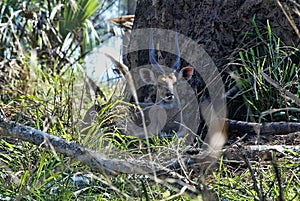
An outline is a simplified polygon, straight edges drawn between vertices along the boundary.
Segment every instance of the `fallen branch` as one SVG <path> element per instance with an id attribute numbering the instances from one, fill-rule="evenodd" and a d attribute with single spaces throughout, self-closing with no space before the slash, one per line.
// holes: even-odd
<path id="1" fill-rule="evenodd" d="M 294 146 L 288 145 L 248 145 L 250 146 L 245 146 L 245 150 L 250 151 L 259 151 L 257 152 L 264 151 L 269 151 L 273 150 L 281 153 L 288 152 L 294 152 L 298 150 L 299 154 L 300 152 L 300 146 L 298 145 Z"/>
<path id="2" fill-rule="evenodd" d="M 206 160 L 210 156 L 209 153 L 199 153 L 191 158 L 187 157 L 185 158 L 181 158 L 181 162 L 174 160 L 167 161 L 163 164 L 159 164 L 147 161 L 132 159 L 128 159 L 120 160 L 107 158 L 103 155 L 88 149 L 74 142 L 71 142 L 30 127 L 22 125 L 18 123 L 10 121 L 8 122 L 3 119 L 0 114 L 0 136 L 8 136 L 26 141 L 49 150 L 57 152 L 80 161 L 96 171 L 107 174 L 114 175 L 124 173 L 131 174 L 152 175 L 157 172 L 160 175 L 169 175 L 176 176 L 176 178 L 182 178 L 182 176 L 176 173 L 176 170 L 180 169 L 182 161 L 187 165 L 191 166 L 198 163 L 199 159 L 208 163 L 211 162 Z M 300 123 L 286 122 L 263 123 L 263 124 L 244 122 L 232 120 L 227 120 L 229 132 L 236 131 L 249 133 L 250 132 L 254 132 L 258 129 L 260 129 L 261 133 L 274 134 L 280 134 L 300 131 Z M 202 156 L 207 156 L 207 158 Z"/>
<path id="3" fill-rule="evenodd" d="M 152 175 L 156 175 L 162 178 L 169 177 L 180 180 L 186 179 L 185 177 L 177 173 L 179 169 L 182 170 L 182 163 L 185 166 L 199 163 L 194 155 L 194 159 L 189 157 L 178 159 L 172 159 L 161 164 L 156 163 L 148 160 L 126 159 L 120 160 L 107 158 L 103 155 L 88 149 L 74 142 L 71 142 L 66 140 L 27 126 L 11 121 L 6 122 L 0 113 L 0 136 L 4 137 L 6 136 L 15 138 L 26 141 L 53 152 L 57 152 L 81 162 L 90 167 L 92 170 L 109 175 L 116 175 L 124 173 L 127 174 Z M 209 164 L 209 157 L 205 161 L 206 156 L 210 156 L 207 152 L 206 154 L 198 154 L 199 158 Z M 189 191 L 193 192 L 196 190 L 190 187 Z M 183 186 L 188 184 L 186 182 Z"/>
<path id="4" fill-rule="evenodd" d="M 75 159 L 85 164 L 94 170 L 98 171 L 102 173 L 113 175 L 124 173 L 137 174 L 151 174 L 155 171 L 162 171 L 157 164 L 153 164 L 155 168 L 155 170 L 152 169 L 153 166 L 147 162 L 130 159 L 123 160 L 109 159 L 103 155 L 90 150 L 81 146 L 74 142 L 71 142 L 30 127 L 19 124 L 15 122 L 7 122 L 2 118 L 0 116 L 0 136 L 8 136 L 23 140 L 52 151 L 58 152 L 67 156 Z"/>
<path id="5" fill-rule="evenodd" d="M 289 22 L 291 26 L 294 30 L 298 37 L 299 39 L 300 37 L 300 33 L 299 29 L 298 29 L 296 24 L 293 18 L 292 17 L 291 13 L 285 8 L 283 6 L 280 2 L 279 0 L 276 0 L 277 3 L 280 8 Z M 287 5 L 286 7 L 288 8 Z"/>
<path id="6" fill-rule="evenodd" d="M 282 156 L 284 156 L 282 160 L 290 159 L 294 159 L 298 157 L 300 153 L 300 146 L 298 145 L 293 146 L 289 145 L 250 145 L 246 146 L 232 146 L 228 148 L 224 151 L 224 155 L 226 159 L 226 161 L 230 163 L 241 164 L 244 159 L 245 156 L 251 161 L 255 162 L 256 161 L 262 160 L 267 161 L 271 161 L 273 157 L 270 157 L 269 153 L 275 152 Z M 293 162 L 297 163 L 297 159 Z"/>
<path id="7" fill-rule="evenodd" d="M 192 164 L 197 164 L 197 161 L 188 157 L 179 160 L 175 159 L 167 161 L 163 164 L 159 164 L 148 160 L 126 159 L 122 160 L 112 159 L 108 159 L 103 155 L 88 149 L 74 142 L 71 142 L 63 139 L 30 127 L 22 125 L 18 123 L 10 121 L 9 122 L 5 121 L 0 112 L 0 136 L 4 137 L 6 136 L 15 138 L 26 141 L 53 152 L 57 152 L 81 162 L 88 166 L 93 170 L 107 175 L 130 174 L 148 175 L 159 182 L 175 183 L 181 188 L 187 188 L 187 192 L 199 194 L 198 190 L 194 188 L 194 186 L 189 184 L 190 180 L 176 172 L 182 168 L 182 163 L 186 166 Z M 173 178 L 169 181 L 164 181 L 155 177 L 155 175 L 161 178 Z"/>
<path id="8" fill-rule="evenodd" d="M 228 119 L 227 122 L 228 128 L 228 132 L 231 133 L 242 133 L 240 134 L 249 133 L 254 133 L 262 135 L 275 134 L 286 134 L 300 131 L 300 123 L 296 122 L 275 122 L 255 123 L 232 120 Z"/>

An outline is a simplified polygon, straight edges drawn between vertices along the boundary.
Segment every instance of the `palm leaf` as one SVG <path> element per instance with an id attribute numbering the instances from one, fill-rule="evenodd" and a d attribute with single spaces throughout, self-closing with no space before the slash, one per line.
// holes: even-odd
<path id="1" fill-rule="evenodd" d="M 60 26 L 60 34 L 61 34 L 63 38 L 65 38 L 69 32 L 73 32 L 79 29 L 84 28 L 84 26 L 89 18 L 103 5 L 97 1 L 91 0 L 78 0 L 77 2 L 75 1 L 70 1 L 66 3 L 64 8 L 63 19 L 60 23 L 59 28 Z"/>

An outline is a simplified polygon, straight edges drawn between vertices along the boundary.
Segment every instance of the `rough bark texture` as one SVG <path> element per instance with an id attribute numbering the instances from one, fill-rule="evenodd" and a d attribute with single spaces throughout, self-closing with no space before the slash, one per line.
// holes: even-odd
<path id="1" fill-rule="evenodd" d="M 127 0 L 127 15 L 134 15 L 135 9 L 136 11 L 136 0 Z"/>
<path id="2" fill-rule="evenodd" d="M 133 29 L 151 27 L 175 30 L 174 25 L 175 23 L 179 32 L 202 44 L 207 53 L 211 56 L 218 67 L 221 67 L 228 62 L 227 59 L 241 44 L 246 33 L 255 31 L 252 22 L 254 16 L 259 29 L 266 30 L 267 19 L 269 20 L 272 30 L 281 40 L 286 45 L 291 45 L 295 47 L 299 45 L 299 39 L 294 30 L 277 4 L 275 0 L 210 0 L 199 1 L 189 0 L 172 0 L 168 1 L 156 0 L 151 1 L 147 0 L 139 0 L 137 6 L 135 16 L 135 20 Z M 133 55 L 129 57 L 131 67 L 135 67 L 146 62 L 148 55 L 142 56 Z M 300 21 L 295 22 L 300 27 Z M 300 19 L 296 17 L 294 19 Z"/>
<path id="3" fill-rule="evenodd" d="M 280 122 L 260 123 L 262 124 L 256 123 L 252 123 L 240 121 L 231 120 L 227 120 L 228 129 L 231 133 L 235 133 L 236 135 L 245 134 L 243 133 L 254 134 L 272 135 L 279 134 L 287 134 L 297 132 L 300 130 L 300 123 L 296 122 Z"/>

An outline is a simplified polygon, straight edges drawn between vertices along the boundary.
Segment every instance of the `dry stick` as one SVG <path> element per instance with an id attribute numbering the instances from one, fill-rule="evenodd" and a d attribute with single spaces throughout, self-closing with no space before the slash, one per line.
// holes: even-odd
<path id="1" fill-rule="evenodd" d="M 49 150 L 60 153 L 80 161 L 88 166 L 94 170 L 103 173 L 113 175 L 121 174 L 122 173 L 147 175 L 158 174 L 161 176 L 170 175 L 174 178 L 184 179 L 180 174 L 176 173 L 176 171 L 182 162 L 183 160 L 186 165 L 194 163 L 194 160 L 186 158 L 182 158 L 180 162 L 175 160 L 166 161 L 164 165 L 160 165 L 155 163 L 151 159 L 151 163 L 140 160 L 132 159 L 121 160 L 111 159 L 106 158 L 105 156 L 93 151 L 86 148 L 74 142 L 71 142 L 58 137 L 41 131 L 28 126 L 25 126 L 18 123 L 12 121 L 8 122 L 4 120 L 3 115 L 0 109 L 0 137 L 8 136 L 26 141 Z"/>
<path id="2" fill-rule="evenodd" d="M 175 169 L 180 166 L 179 161 L 175 162 L 172 160 L 166 162 L 166 165 L 160 165 L 151 161 L 151 163 L 135 159 L 127 159 L 121 160 L 104 158 L 105 156 L 81 146 L 77 144 L 49 134 L 33 128 L 31 127 L 25 126 L 15 122 L 6 122 L 0 112 L 0 136 L 7 136 L 23 140 L 52 151 L 60 153 L 64 155 L 75 159 L 85 164 L 95 171 L 109 175 L 116 175 L 124 173 L 127 174 L 133 174 L 148 175 L 159 183 L 167 185 L 172 182 L 168 181 L 173 177 L 173 181 L 182 188 L 185 186 L 190 193 L 199 194 L 198 190 L 191 185 L 183 181 L 184 177 L 169 168 Z M 156 175 L 158 175 L 164 179 L 168 175 L 169 180 L 165 181 L 158 179 Z M 188 163 L 193 163 L 194 160 L 181 159 Z"/>
<path id="3" fill-rule="evenodd" d="M 164 201 L 171 200 L 177 198 L 183 194 L 184 193 L 185 193 L 188 187 L 187 186 L 183 186 L 180 191 L 181 192 L 179 192 L 176 194 L 170 196 L 170 197 L 163 199 L 161 200 Z"/>
<path id="4" fill-rule="evenodd" d="M 300 150 L 300 145 L 249 145 L 242 147 L 247 151 L 251 152 L 255 151 L 259 152 L 272 151 L 276 151 L 282 154 L 286 151 L 289 152 L 295 152 L 296 150 Z"/>
<path id="5" fill-rule="evenodd" d="M 124 160 L 109 159 L 104 156 L 100 154 L 85 148 L 77 144 L 49 134 L 33 128 L 19 124 L 15 122 L 6 122 L 0 115 L 0 136 L 8 136 L 23 140 L 44 148 L 48 150 L 53 150 L 72 158 L 80 161 L 88 166 L 93 169 L 102 173 L 108 174 L 115 175 L 122 173 L 139 174 L 151 174 L 155 171 L 161 170 L 157 164 L 150 165 L 142 161 L 132 160 L 128 159 Z M 151 168 L 155 165 L 155 169 Z"/>
<path id="6" fill-rule="evenodd" d="M 124 28 L 128 30 L 132 30 L 133 24 L 133 23 L 135 16 L 133 15 L 127 15 L 123 16 L 115 18 L 111 18 L 107 20 L 107 21 L 116 25 L 120 27 L 120 28 Z"/>
<path id="7" fill-rule="evenodd" d="M 284 191 L 283 186 L 281 179 L 281 174 L 279 169 L 278 166 L 278 165 L 276 161 L 275 162 L 276 158 L 274 158 L 272 152 L 270 152 L 268 153 L 275 172 L 275 175 L 277 180 L 279 191 L 279 199 L 277 200 L 281 201 L 285 201 L 284 195 Z M 276 156 L 275 154 L 274 156 Z"/>
<path id="8" fill-rule="evenodd" d="M 259 123 L 255 123 L 240 121 L 227 119 L 226 121 L 228 126 L 228 132 L 231 133 L 256 133 L 259 131 L 261 135 L 264 134 L 264 135 L 273 134 L 286 134 L 300 131 L 300 122 L 273 122 Z"/>
<path id="9" fill-rule="evenodd" d="M 258 185 L 257 179 L 255 175 L 255 173 L 252 167 L 250 162 L 245 153 L 242 153 L 243 158 L 245 162 L 246 163 L 251 175 L 251 177 L 254 183 L 254 188 L 257 193 L 259 197 L 259 200 L 262 201 L 264 200 L 264 198 L 261 190 Z"/>
<path id="10" fill-rule="evenodd" d="M 277 3 L 280 8 L 286 17 L 292 27 L 299 38 L 300 38 L 300 34 L 299 30 L 296 25 L 294 21 L 290 16 L 291 16 L 289 12 L 288 14 L 287 12 L 283 7 L 279 0 L 276 0 Z"/>
<path id="11" fill-rule="evenodd" d="M 292 93 L 289 91 L 285 89 L 279 84 L 274 80 L 267 75 L 263 72 L 261 72 L 261 74 L 266 81 L 268 82 L 283 94 L 289 98 L 295 101 L 295 102 L 299 107 L 300 105 L 300 99 Z"/>

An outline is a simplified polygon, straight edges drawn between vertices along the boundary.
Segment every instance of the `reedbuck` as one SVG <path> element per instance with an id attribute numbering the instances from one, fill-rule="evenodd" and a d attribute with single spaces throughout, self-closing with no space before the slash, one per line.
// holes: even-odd
<path id="1" fill-rule="evenodd" d="M 124 122 L 117 122 L 116 125 L 118 129 L 127 135 L 132 135 L 141 138 L 152 137 L 157 134 L 161 137 L 166 137 L 173 136 L 175 132 L 178 137 L 185 137 L 187 130 L 192 131 L 196 130 L 186 125 L 183 119 L 187 119 L 189 125 L 197 125 L 199 116 L 190 116 L 186 117 L 185 115 L 193 110 L 198 110 L 198 108 L 193 106 L 193 104 L 189 104 L 193 98 L 190 98 L 191 92 L 194 96 L 194 92 L 189 91 L 185 88 L 185 92 L 181 92 L 184 90 L 180 90 L 180 94 L 185 93 L 185 99 L 190 99 L 182 105 L 180 97 L 177 90 L 179 86 L 187 85 L 187 81 L 190 80 L 194 72 L 194 68 L 189 66 L 180 69 L 180 53 L 177 35 L 175 35 L 175 46 L 176 58 L 174 63 L 171 68 L 165 68 L 159 64 L 155 58 L 155 54 L 153 38 L 153 34 L 151 31 L 150 36 L 150 42 L 149 58 L 152 68 L 140 68 L 134 76 L 139 76 L 141 81 L 148 86 L 151 92 L 151 98 L 144 94 L 142 94 L 148 101 L 137 103 L 142 107 L 144 112 L 148 114 L 148 118 L 140 117 L 134 120 L 140 121 L 142 119 L 150 120 L 150 124 L 142 126 L 138 123 L 133 121 L 132 114 L 129 114 L 128 118 L 124 118 Z M 131 92 L 134 89 L 133 78 L 127 66 L 119 62 L 112 57 L 107 55 L 119 70 L 125 77 Z M 91 115 L 94 110 L 92 107 L 89 111 L 84 118 L 89 120 Z M 153 104 L 152 94 L 155 96 L 155 100 Z M 186 142 L 190 143 L 189 137 L 187 137 Z M 193 102 L 197 104 L 197 100 L 195 98 Z M 183 109 L 189 107 L 188 111 Z M 143 114 L 143 112 L 138 112 L 138 114 Z"/>
<path id="2" fill-rule="evenodd" d="M 153 34 L 154 33 L 150 32 L 150 42 L 149 59 L 154 71 L 149 68 L 143 68 L 139 69 L 139 75 L 141 79 L 145 84 L 150 85 L 154 85 L 156 89 L 156 98 L 155 105 L 160 107 L 161 109 L 165 111 L 166 119 L 165 125 L 164 125 L 162 130 L 158 133 L 160 137 L 170 136 L 174 131 L 178 137 L 184 137 L 186 133 L 184 126 L 182 111 L 183 108 L 180 101 L 180 98 L 177 91 L 177 87 L 182 81 L 186 82 L 186 81 L 190 80 L 194 72 L 193 67 L 188 66 L 183 68 L 179 71 L 180 65 L 180 53 L 177 35 L 177 33 L 175 38 L 176 58 L 174 63 L 171 68 L 164 68 L 159 64 L 155 58 L 155 54 L 153 38 Z M 153 121 L 153 119 L 150 120 Z"/>

